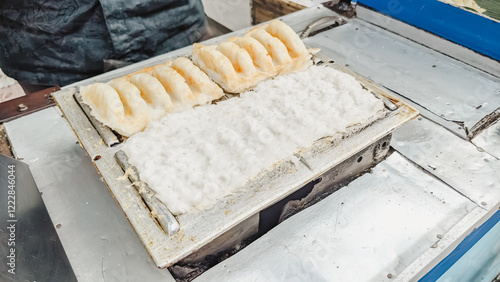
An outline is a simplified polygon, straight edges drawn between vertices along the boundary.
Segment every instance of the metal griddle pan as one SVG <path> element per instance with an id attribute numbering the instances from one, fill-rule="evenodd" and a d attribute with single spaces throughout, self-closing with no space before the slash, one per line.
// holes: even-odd
<path id="1" fill-rule="evenodd" d="M 149 204 L 134 187 L 129 177 L 124 177 L 124 171 L 115 157 L 121 146 L 120 140 L 109 128 L 93 124 L 74 95 L 78 93 L 77 87 L 64 88 L 52 95 L 73 129 L 76 135 L 112 194 L 122 209 L 157 266 L 161 268 L 170 266 L 200 249 L 236 226 L 289 195 L 375 142 L 388 135 L 395 129 L 417 116 L 417 111 L 367 79 L 333 63 L 327 58 L 318 53 L 314 59 L 317 64 L 324 64 L 352 75 L 367 89 L 385 102 L 387 110 L 382 117 L 351 129 L 352 134 L 331 136 L 317 140 L 312 146 L 303 149 L 295 155 L 302 161 L 296 162 L 285 160 L 248 183 L 245 187 L 222 199 L 212 209 L 191 212 L 170 218 L 170 223 L 179 223 L 179 230 L 166 230 L 165 225 L 160 223 L 152 212 Z M 335 122 L 333 121 L 317 121 L 321 122 Z"/>

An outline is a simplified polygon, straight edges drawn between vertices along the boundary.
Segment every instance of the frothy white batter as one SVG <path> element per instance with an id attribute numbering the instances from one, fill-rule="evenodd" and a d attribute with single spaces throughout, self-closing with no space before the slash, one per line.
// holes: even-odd
<path id="1" fill-rule="evenodd" d="M 239 98 L 233 98 L 214 105 L 201 106 L 184 112 L 168 114 L 159 121 L 151 122 L 144 131 L 136 134 L 125 142 L 123 149 L 129 158 L 129 162 L 138 169 L 141 179 L 157 192 L 157 197 L 166 204 L 170 211 L 175 214 L 182 214 L 194 209 L 210 208 L 219 199 L 244 186 L 246 182 L 269 168 L 274 164 L 289 157 L 302 148 L 307 147 L 320 138 L 344 132 L 350 126 L 363 123 L 384 108 L 383 103 L 366 90 L 351 76 L 328 67 L 311 66 L 308 70 L 285 75 L 260 83 L 254 90 L 241 94 Z"/>

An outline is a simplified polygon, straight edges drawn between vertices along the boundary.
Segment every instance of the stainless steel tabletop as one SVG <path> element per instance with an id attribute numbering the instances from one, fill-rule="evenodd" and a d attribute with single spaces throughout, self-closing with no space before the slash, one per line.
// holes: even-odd
<path id="1" fill-rule="evenodd" d="M 54 107 L 29 115 L 6 124 L 8 135 L 13 145 L 15 155 L 29 165 L 54 225 L 60 224 L 57 232 L 78 280 L 83 281 L 173 281 L 168 271 L 157 269 L 123 213 L 111 195 L 84 151 L 77 142 L 76 137 L 58 109 Z"/>
<path id="2" fill-rule="evenodd" d="M 41 198 L 40 193 L 32 176 L 28 165 L 18 160 L 0 154 L 0 246 L 0 254 L 3 259 L 7 259 L 0 266 L 0 281 L 32 281 L 44 277 L 51 277 L 51 280 L 72 282 L 77 280 L 56 232 L 56 229 Z"/>

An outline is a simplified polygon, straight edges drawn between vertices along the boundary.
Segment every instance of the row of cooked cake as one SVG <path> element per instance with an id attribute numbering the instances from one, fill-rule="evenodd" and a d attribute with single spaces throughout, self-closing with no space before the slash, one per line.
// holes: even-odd
<path id="1" fill-rule="evenodd" d="M 241 93 L 263 80 L 280 74 L 303 69 L 312 64 L 311 55 L 296 33 L 286 24 L 276 20 L 269 24 L 256 27 L 242 37 L 235 37 L 218 45 L 193 44 L 193 61 L 186 58 L 181 58 L 151 67 L 145 68 L 137 72 L 111 80 L 107 83 L 97 83 L 87 86 L 81 87 L 80 92 L 84 102 L 89 105 L 93 116 L 123 136 L 130 136 L 143 130 L 150 121 L 159 119 L 169 112 L 177 112 L 194 106 L 208 103 L 224 95 L 222 88 L 229 93 Z"/>
<path id="2" fill-rule="evenodd" d="M 130 136 L 143 130 L 150 121 L 159 119 L 169 112 L 182 110 L 198 104 L 205 104 L 222 96 L 224 92 L 210 78 L 187 58 L 179 58 L 174 61 L 141 70 L 132 74 L 114 79 L 106 83 L 97 83 L 87 86 L 81 87 L 80 91 L 83 101 L 90 106 L 92 115 L 98 120 L 123 136 Z"/>
<path id="3" fill-rule="evenodd" d="M 240 93 L 267 78 L 297 70 L 302 70 L 312 64 L 311 54 L 314 50 L 308 50 L 297 34 L 286 24 L 278 20 L 275 20 L 266 25 L 260 25 L 246 33 L 244 37 L 234 37 L 218 45 L 211 45 L 193 44 L 193 62 L 209 75 L 212 79 L 226 91 L 230 93 Z"/>

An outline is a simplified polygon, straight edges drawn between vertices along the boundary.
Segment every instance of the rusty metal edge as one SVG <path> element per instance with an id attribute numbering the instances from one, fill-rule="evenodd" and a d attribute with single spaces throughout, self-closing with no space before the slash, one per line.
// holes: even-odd
<path id="1" fill-rule="evenodd" d="M 0 104 L 1 111 L 0 112 L 0 123 L 10 121 L 15 119 L 38 111 L 56 105 L 51 95 L 54 91 L 55 92 L 61 89 L 58 85 L 52 87 L 17 98 L 4 102 Z M 19 105 L 25 105 L 27 110 L 19 110 Z"/>

